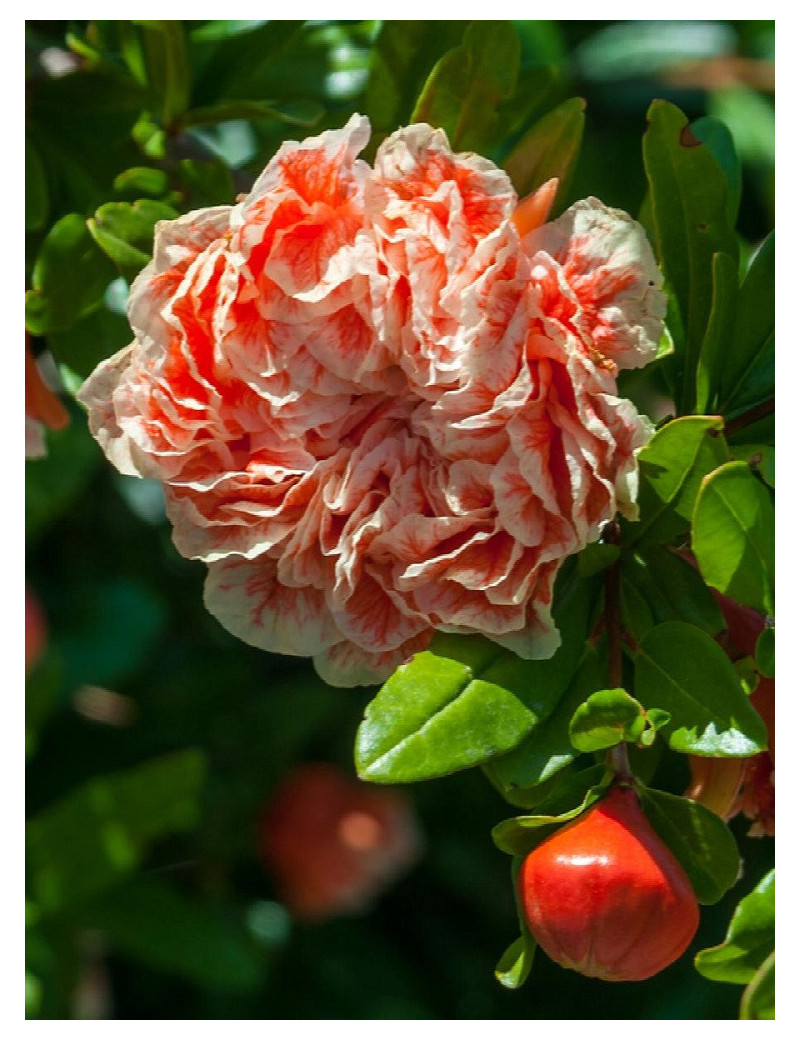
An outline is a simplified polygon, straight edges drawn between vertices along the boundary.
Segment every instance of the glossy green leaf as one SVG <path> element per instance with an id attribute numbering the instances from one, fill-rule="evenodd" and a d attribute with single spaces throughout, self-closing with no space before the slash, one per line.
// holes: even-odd
<path id="1" fill-rule="evenodd" d="M 673 620 L 686 621 L 715 637 L 725 626 L 723 615 L 712 594 L 695 567 L 677 553 L 660 546 L 649 546 L 636 554 L 625 554 L 621 568 L 622 580 L 623 620 L 626 612 L 642 608 L 638 601 L 631 598 L 630 585 L 641 595 L 653 625 Z M 637 628 L 633 634 L 640 639 L 646 630 L 642 619 L 637 619 Z"/>
<path id="2" fill-rule="evenodd" d="M 727 826 L 719 817 L 704 806 L 688 799 L 665 792 L 644 788 L 639 791 L 642 808 L 655 831 L 679 861 L 688 876 L 699 903 L 708 905 L 718 902 L 737 880 L 740 867 L 740 855 L 735 839 Z"/>
<path id="3" fill-rule="evenodd" d="M 113 187 L 116 194 L 131 196 L 137 198 L 144 196 L 157 198 L 165 194 L 168 189 L 168 175 L 164 170 L 148 167 L 133 167 L 122 172 L 115 178 Z"/>
<path id="4" fill-rule="evenodd" d="M 712 260 L 712 300 L 708 323 L 701 345 L 697 368 L 695 412 L 703 413 L 716 406 L 727 363 L 727 357 L 734 331 L 739 278 L 738 265 L 734 259 L 725 253 L 715 253 Z"/>
<path id="5" fill-rule="evenodd" d="M 641 579 L 648 577 L 644 564 L 634 558 L 624 560 L 627 565 L 621 568 L 619 581 L 621 622 L 624 630 L 638 643 L 655 624 L 652 607 L 655 597 L 650 594 L 646 597 L 640 589 Z"/>
<path id="6" fill-rule="evenodd" d="M 551 658 L 527 662 L 482 637 L 438 634 L 428 651 L 416 655 L 409 664 L 400 668 L 385 684 L 368 707 L 356 739 L 356 764 L 361 777 L 378 782 L 407 782 L 445 774 L 482 763 L 517 746 L 530 731 L 552 712 L 579 664 L 599 586 L 597 581 L 580 581 L 575 575 L 571 560 L 562 569 L 555 584 L 553 618 L 563 643 Z"/>
<path id="7" fill-rule="evenodd" d="M 65 328 L 82 317 L 100 304 L 107 286 L 116 275 L 115 267 L 93 240 L 84 220 L 79 214 L 69 214 L 62 218 L 50 229 L 38 255 L 32 272 L 32 289 L 26 293 L 25 304 L 26 329 L 35 335 L 42 335 L 54 330 Z"/>
<path id="8" fill-rule="evenodd" d="M 695 966 L 700 974 L 713 981 L 746 984 L 750 983 L 758 969 L 775 948 L 775 871 L 773 868 L 752 891 L 740 901 L 733 914 L 724 940 L 720 945 L 700 951 L 695 958 Z"/>
<path id="9" fill-rule="evenodd" d="M 745 1020 L 775 1020 L 775 952 L 773 951 L 765 960 L 756 973 L 752 981 L 746 988 L 743 994 L 740 1009 L 740 1019 Z"/>
<path id="10" fill-rule="evenodd" d="M 112 950 L 137 959 L 150 967 L 178 976 L 195 985 L 219 991 L 236 992 L 252 990 L 264 980 L 264 959 L 241 921 L 208 902 L 202 902 L 185 895 L 162 881 L 145 876 L 127 884 L 120 890 L 86 908 L 82 917 L 88 926 L 100 930 Z"/>
<path id="11" fill-rule="evenodd" d="M 161 20 L 141 21 L 136 22 L 142 29 L 148 83 L 152 101 L 164 125 L 169 127 L 175 118 L 183 113 L 188 106 L 191 92 L 191 76 L 186 45 L 184 24 L 180 21 Z"/>
<path id="12" fill-rule="evenodd" d="M 686 117 L 677 107 L 667 101 L 657 100 L 648 109 L 648 127 L 643 139 L 643 156 L 649 186 L 657 253 L 681 309 L 686 336 L 685 355 L 682 359 L 683 377 L 678 403 L 681 411 L 690 411 L 695 401 L 695 381 L 702 340 L 705 333 L 713 299 L 712 260 L 714 253 L 725 253 L 738 263 L 738 241 L 728 217 L 728 187 L 724 173 L 709 147 L 703 144 L 692 130 Z"/>
<path id="13" fill-rule="evenodd" d="M 521 138 L 503 164 L 519 196 L 523 197 L 554 176 L 559 179 L 559 187 L 554 206 L 555 213 L 562 208 L 567 197 L 571 180 L 578 158 L 584 130 L 586 104 L 584 99 L 575 97 L 565 101 L 543 117 Z"/>
<path id="14" fill-rule="evenodd" d="M 745 757 L 763 750 L 766 745 L 766 731 L 763 721 L 750 704 L 732 664 L 723 650 L 713 639 L 695 627 L 679 621 L 670 621 L 652 628 L 640 643 L 635 662 L 635 694 L 645 708 L 659 708 L 669 712 L 672 718 L 663 731 L 673 749 L 684 753 L 722 757 Z"/>
<path id="15" fill-rule="evenodd" d="M 737 220 L 742 191 L 742 167 L 731 132 L 724 122 L 711 116 L 704 116 L 691 123 L 691 130 L 700 141 L 707 146 L 724 174 L 727 186 L 727 216 L 729 225 L 734 228 Z"/>
<path id="16" fill-rule="evenodd" d="M 38 150 L 32 141 L 26 136 L 25 145 L 25 228 L 26 232 L 41 230 L 45 225 L 47 219 L 49 204 L 47 178 L 45 168 Z"/>
<path id="17" fill-rule="evenodd" d="M 697 501 L 692 522 L 692 548 L 702 575 L 707 584 L 742 604 L 774 614 L 775 554 L 775 510 L 769 492 L 745 462 L 737 461 L 725 464 L 704 479 Z"/>
<path id="18" fill-rule="evenodd" d="M 727 446 L 721 434 L 723 427 L 721 418 L 714 416 L 686 416 L 675 419 L 659 429 L 638 456 L 640 472 L 639 523 L 630 529 L 632 542 L 637 545 L 666 543 L 689 531 L 696 498 L 703 477 L 727 461 Z"/>
<path id="19" fill-rule="evenodd" d="M 772 678 L 775 676 L 775 631 L 774 627 L 768 627 L 762 632 L 758 638 L 755 649 L 755 660 L 757 668 L 762 675 Z"/>
<path id="20" fill-rule="evenodd" d="M 530 933 L 526 931 L 523 935 L 519 936 L 507 949 L 498 961 L 494 974 L 500 984 L 509 989 L 516 989 L 523 985 L 531 970 L 537 945 Z"/>
<path id="21" fill-rule="evenodd" d="M 482 21 L 471 23 L 466 30 L 461 44 L 446 53 L 431 71 L 412 113 L 411 123 L 424 122 L 444 129 L 454 151 L 469 150 L 484 151 L 493 138 L 498 119 L 497 109 L 500 103 L 513 95 L 519 70 L 520 52 L 519 38 L 512 22 L 504 21 Z"/>
<path id="22" fill-rule="evenodd" d="M 739 293 L 733 334 L 725 356 L 720 381 L 720 410 L 729 418 L 774 395 L 775 267 L 775 235 L 773 231 L 764 241 L 750 262 Z"/>
<path id="23" fill-rule="evenodd" d="M 197 798 L 205 775 L 205 759 L 198 750 L 185 750 L 172 753 L 121 772 L 95 777 L 31 819 L 26 827 L 26 858 L 32 896 L 44 914 L 70 908 L 114 885 L 139 866 L 147 846 L 154 839 L 169 831 L 189 829 L 196 824 L 198 812 Z"/>
<path id="24" fill-rule="evenodd" d="M 607 681 L 605 655 L 591 648 L 582 657 L 566 692 L 551 715 L 511 752 L 491 760 L 485 768 L 498 788 L 514 805 L 518 794 L 547 780 L 575 760 L 579 753 L 570 740 L 569 725 L 574 713 L 590 694 L 602 687 Z"/>
<path id="25" fill-rule="evenodd" d="M 94 239 L 130 282 L 152 257 L 154 231 L 157 221 L 176 218 L 177 214 L 170 206 L 156 200 L 142 199 L 131 204 L 126 202 L 109 202 L 98 209 L 94 217 L 86 221 Z"/>
<path id="26" fill-rule="evenodd" d="M 601 783 L 589 789 L 579 805 L 567 811 L 555 815 L 541 814 L 520 816 L 503 821 L 492 829 L 492 837 L 495 844 L 500 850 L 514 856 L 524 856 L 562 826 L 570 822 L 587 810 L 601 797 L 607 788 L 607 783 Z"/>
<path id="27" fill-rule="evenodd" d="M 643 707 L 622 688 L 595 691 L 576 711 L 569 724 L 569 736 L 574 747 L 581 752 L 591 753 L 609 748 L 624 741 L 638 741 L 646 727 Z"/>
<path id="28" fill-rule="evenodd" d="M 775 446 L 759 443 L 735 445 L 730 448 L 730 452 L 732 460 L 744 461 L 755 471 L 759 473 L 762 478 L 771 488 L 775 488 Z"/>
<path id="29" fill-rule="evenodd" d="M 372 50 L 369 76 L 363 103 L 364 114 L 369 118 L 373 129 L 373 150 L 383 136 L 411 122 L 411 115 L 418 97 L 434 65 L 447 50 L 459 44 L 468 23 L 456 21 L 385 20 Z"/>

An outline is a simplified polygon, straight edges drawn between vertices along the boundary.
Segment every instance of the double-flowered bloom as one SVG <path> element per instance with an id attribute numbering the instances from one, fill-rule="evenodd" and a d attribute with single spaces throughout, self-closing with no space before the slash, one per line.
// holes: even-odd
<path id="1" fill-rule="evenodd" d="M 616 390 L 617 370 L 644 365 L 655 356 L 665 309 L 660 276 L 642 228 L 626 215 L 587 198 L 550 223 L 527 229 L 507 174 L 479 155 L 451 153 L 445 134 L 422 123 L 399 130 L 381 143 L 372 167 L 357 157 L 369 140 L 368 120 L 355 115 L 343 129 L 282 146 L 246 197 L 235 205 L 199 210 L 157 225 L 153 260 L 133 283 L 128 309 L 135 341 L 95 370 L 81 391 L 93 433 L 119 471 L 162 481 L 178 551 L 208 564 L 205 604 L 224 626 L 248 643 L 277 653 L 312 656 L 320 674 L 336 686 L 376 683 L 429 643 L 435 631 L 480 633 L 526 658 L 548 657 L 559 644 L 550 611 L 554 579 L 562 560 L 595 539 L 616 512 L 634 516 L 637 481 L 635 451 L 648 440 L 650 425 Z"/>

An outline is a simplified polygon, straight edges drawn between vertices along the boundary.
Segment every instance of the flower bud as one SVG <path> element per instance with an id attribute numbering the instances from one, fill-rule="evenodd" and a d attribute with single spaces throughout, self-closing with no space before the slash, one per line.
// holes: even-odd
<path id="1" fill-rule="evenodd" d="M 611 981 L 640 981 L 656 974 L 683 955 L 699 925 L 699 908 L 691 885 L 682 867 L 652 829 L 640 807 L 634 789 L 615 786 L 600 802 L 539 845 L 525 859 L 518 878 L 520 900 L 529 929 L 543 950 L 559 964 L 585 975 Z"/>

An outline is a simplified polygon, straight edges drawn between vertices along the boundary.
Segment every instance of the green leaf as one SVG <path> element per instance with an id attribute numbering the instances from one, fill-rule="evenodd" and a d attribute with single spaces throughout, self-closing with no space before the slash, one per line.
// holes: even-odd
<path id="1" fill-rule="evenodd" d="M 483 152 L 494 139 L 499 104 L 513 95 L 519 70 L 520 56 L 519 38 L 512 22 L 504 21 L 482 21 L 470 23 L 461 44 L 444 55 L 432 70 L 418 99 L 411 117 L 411 123 L 424 122 L 444 129 L 454 151 L 467 150 Z"/>
<path id="2" fill-rule="evenodd" d="M 495 844 L 500 850 L 514 856 L 525 856 L 554 832 L 580 815 L 592 806 L 605 793 L 610 777 L 586 791 L 581 804 L 567 811 L 555 814 L 541 814 L 520 816 L 503 821 L 492 828 L 492 837 Z"/>
<path id="3" fill-rule="evenodd" d="M 62 669 L 57 655 L 48 646 L 44 655 L 35 665 L 25 679 L 25 759 L 32 757 L 38 746 L 39 732 L 58 707 L 62 681 Z"/>
<path id="4" fill-rule="evenodd" d="M 160 220 L 173 219 L 178 215 L 172 208 L 164 203 L 148 199 L 141 199 L 132 204 L 125 202 L 110 202 L 100 207 L 93 218 L 87 221 L 90 232 L 97 243 L 117 266 L 130 283 L 152 257 L 155 224 Z"/>
<path id="5" fill-rule="evenodd" d="M 740 1008 L 740 1019 L 745 1020 L 775 1020 L 775 952 L 773 951 L 766 959 L 757 972 L 753 980 L 744 991 Z"/>
<path id="6" fill-rule="evenodd" d="M 626 555 L 623 559 L 623 565 L 620 571 L 620 611 L 623 630 L 632 636 L 636 643 L 640 642 L 644 636 L 656 623 L 652 609 L 655 597 L 651 594 L 646 597 L 640 590 L 641 580 L 649 578 L 643 561 Z M 663 599 L 658 589 L 658 597 L 664 603 Z"/>
<path id="7" fill-rule="evenodd" d="M 673 420 L 658 430 L 638 455 L 640 473 L 639 518 L 638 525 L 627 527 L 634 545 L 666 543 L 689 531 L 696 498 L 703 477 L 727 461 L 727 446 L 721 434 L 724 422 L 717 416 L 685 416 Z"/>
<path id="8" fill-rule="evenodd" d="M 363 103 L 364 114 L 369 118 L 373 129 L 372 154 L 383 136 L 412 121 L 410 117 L 417 98 L 433 66 L 446 51 L 460 42 L 467 23 L 462 21 L 446 21 L 384 20 L 371 52 L 370 72 Z"/>
<path id="9" fill-rule="evenodd" d="M 386 682 L 369 706 L 356 738 L 356 766 L 362 778 L 379 782 L 406 782 L 439 776 L 482 763 L 517 746 L 530 731 L 552 712 L 578 665 L 599 583 L 577 580 L 571 561 L 561 569 L 555 587 L 553 617 L 563 643 L 549 660 L 527 661 L 481 637 L 438 634 L 428 651 L 417 655 Z"/>
<path id="10" fill-rule="evenodd" d="M 715 253 L 712 260 L 712 301 L 708 324 L 701 344 L 696 383 L 697 390 L 696 395 L 695 412 L 702 413 L 716 406 L 721 385 L 727 365 L 727 356 L 734 330 L 739 277 L 737 262 L 725 253 Z"/>
<path id="11" fill-rule="evenodd" d="M 556 213 L 564 205 L 580 151 L 585 122 L 585 100 L 576 96 L 562 103 L 542 118 L 522 137 L 503 164 L 519 196 L 523 197 L 554 176 L 559 179 L 559 187 L 554 206 Z"/>
<path id="12" fill-rule="evenodd" d="M 767 627 L 760 635 L 756 643 L 755 652 L 755 659 L 756 665 L 759 671 L 763 675 L 770 678 L 774 678 L 775 674 L 775 631 L 774 627 Z"/>
<path id="13" fill-rule="evenodd" d="M 26 135 L 25 146 L 25 232 L 41 230 L 45 225 L 47 218 L 49 206 L 47 179 L 45 168 L 38 150 L 33 142 Z"/>
<path id="14" fill-rule="evenodd" d="M 726 352 L 720 379 L 720 409 L 726 417 L 732 417 L 774 395 L 775 271 L 775 235 L 773 230 L 767 237 L 751 261 L 739 291 L 732 338 Z"/>
<path id="15" fill-rule="evenodd" d="M 137 198 L 144 196 L 158 198 L 168 191 L 168 174 L 163 170 L 150 167 L 133 167 L 122 172 L 115 178 L 113 186 L 115 194 L 133 196 Z"/>
<path id="16" fill-rule="evenodd" d="M 237 992 L 252 990 L 263 982 L 265 965 L 257 947 L 238 918 L 211 904 L 202 903 L 157 880 L 144 877 L 131 882 L 88 907 L 82 915 L 87 926 L 100 930 L 113 951 L 135 958 L 152 968 L 178 976 L 197 986 L 218 991 Z"/>
<path id="17" fill-rule="evenodd" d="M 494 972 L 496 978 L 506 989 L 516 989 L 523 985 L 530 973 L 537 945 L 530 933 L 526 931 L 523 935 L 519 936 L 507 949 L 500 958 Z"/>
<path id="18" fill-rule="evenodd" d="M 31 819 L 26 827 L 26 861 L 30 879 L 30 892 L 43 913 L 57 912 L 74 906 L 112 886 L 139 866 L 147 846 L 152 840 L 170 831 L 189 829 L 195 825 L 198 811 L 197 800 L 205 774 L 205 759 L 198 750 L 184 750 L 169 754 L 121 772 L 95 777 Z"/>
<path id="19" fill-rule="evenodd" d="M 738 215 L 742 189 L 742 167 L 731 132 L 724 122 L 711 116 L 704 116 L 691 123 L 691 130 L 699 140 L 708 147 L 724 174 L 727 186 L 727 215 L 729 226 L 735 227 Z"/>
<path id="20" fill-rule="evenodd" d="M 47 345 L 56 360 L 65 365 L 80 376 L 87 377 L 100 362 L 111 356 L 131 341 L 132 333 L 130 325 L 125 317 L 103 306 L 96 309 L 67 328 L 47 333 Z"/>
<path id="21" fill-rule="evenodd" d="M 66 328 L 100 304 L 107 286 L 117 274 L 114 266 L 94 242 L 83 217 L 78 214 L 69 214 L 62 218 L 50 229 L 37 257 L 32 274 L 32 289 L 25 294 L 25 327 L 34 335 L 42 335 L 54 330 Z"/>
<path id="22" fill-rule="evenodd" d="M 621 569 L 622 577 L 623 619 L 628 611 L 641 607 L 638 601 L 631 602 L 631 585 L 642 599 L 652 622 L 650 626 L 670 620 L 680 620 L 692 624 L 715 637 L 725 626 L 723 615 L 712 594 L 696 569 L 680 555 L 660 546 L 650 546 L 638 553 L 624 555 Z M 639 619 L 635 636 L 639 640 L 647 630 Z"/>
<path id="23" fill-rule="evenodd" d="M 642 640 L 635 661 L 635 694 L 646 708 L 659 708 L 669 712 L 672 720 L 663 728 L 670 747 L 680 752 L 719 757 L 746 757 L 763 750 L 766 745 L 766 731 L 763 721 L 752 706 L 742 688 L 733 665 L 719 645 L 699 629 L 679 621 L 670 621 L 651 629 Z"/>
<path id="24" fill-rule="evenodd" d="M 235 187 L 230 167 L 222 159 L 217 158 L 207 161 L 185 159 L 178 162 L 177 168 L 185 204 L 189 209 L 228 204 L 233 202 L 235 194 Z"/>
<path id="25" fill-rule="evenodd" d="M 726 463 L 704 479 L 696 504 L 692 525 L 692 547 L 701 573 L 707 584 L 740 603 L 774 615 L 775 552 L 775 510 L 769 492 L 744 461 Z"/>
<path id="26" fill-rule="evenodd" d="M 609 748 L 625 741 L 637 742 L 645 729 L 645 715 L 641 705 L 622 688 L 595 691 L 575 712 L 569 725 L 569 736 L 574 747 L 581 752 L 591 753 Z"/>
<path id="27" fill-rule="evenodd" d="M 48 455 L 27 463 L 25 475 L 25 536 L 27 544 L 32 544 L 57 522 L 79 500 L 103 460 L 103 456 L 96 442 L 89 432 L 85 422 L 74 421 L 61 431 L 48 431 L 47 439 Z"/>
<path id="28" fill-rule="evenodd" d="M 606 569 L 613 565 L 620 557 L 620 547 L 615 544 L 599 542 L 595 542 L 588 545 L 577 556 L 577 572 L 580 577 L 589 577 Z"/>
<path id="29" fill-rule="evenodd" d="M 567 691 L 552 714 L 512 751 L 491 760 L 485 768 L 498 788 L 512 804 L 517 804 L 517 797 L 529 798 L 525 792 L 550 778 L 572 762 L 579 754 L 570 740 L 569 725 L 574 713 L 587 697 L 606 683 L 606 656 L 591 648 L 579 659 L 577 669 Z"/>
<path id="30" fill-rule="evenodd" d="M 775 950 L 775 869 L 766 874 L 753 891 L 740 901 L 733 914 L 724 940 L 720 945 L 702 950 L 695 956 L 695 966 L 700 974 L 713 981 L 743 984 L 749 984 L 766 958 Z"/>
<path id="31" fill-rule="evenodd" d="M 324 108 L 316 101 L 300 101 L 289 103 L 282 102 L 238 99 L 230 101 L 222 101 L 212 105 L 191 109 L 183 113 L 178 122 L 181 129 L 197 126 L 209 125 L 236 120 L 256 121 L 263 120 L 274 120 L 294 126 L 311 127 L 318 123 L 324 113 Z"/>
<path id="32" fill-rule="evenodd" d="M 713 299 L 712 260 L 714 253 L 725 253 L 738 263 L 738 241 L 728 217 L 728 188 L 724 173 L 709 147 L 703 144 L 693 132 L 685 115 L 668 101 L 656 100 L 648 110 L 648 127 L 643 140 L 643 156 L 649 186 L 657 253 L 681 309 L 686 336 L 685 357 L 680 359 L 684 375 L 677 403 L 682 412 L 690 411 L 695 401 L 695 380 L 702 341 L 707 325 Z"/>
<path id="33" fill-rule="evenodd" d="M 718 902 L 737 880 L 740 867 L 739 851 L 735 839 L 729 829 L 719 817 L 704 806 L 683 797 L 647 788 L 640 788 L 639 793 L 643 811 L 656 832 L 679 861 L 688 876 L 699 903 L 708 905 Z"/>
<path id="34" fill-rule="evenodd" d="M 760 474 L 763 480 L 774 490 L 775 486 L 775 445 L 759 444 L 744 444 L 730 447 L 730 452 L 732 459 L 746 462 L 751 469 Z"/>
<path id="35" fill-rule="evenodd" d="M 159 115 L 164 126 L 169 127 L 188 107 L 191 90 L 191 74 L 186 49 L 184 22 L 166 20 L 146 21 L 138 20 L 134 22 L 142 27 L 147 77 L 152 102 Z"/>
<path id="36" fill-rule="evenodd" d="M 223 25 L 205 26 L 192 31 L 193 50 L 198 49 L 201 33 L 207 38 L 212 27 L 215 36 L 193 90 L 194 103 L 205 105 L 220 99 L 232 99 L 251 96 L 254 83 L 266 67 L 277 61 L 303 28 L 305 22 L 298 20 L 272 20 L 264 24 L 243 28 L 241 22 L 230 22 Z"/>

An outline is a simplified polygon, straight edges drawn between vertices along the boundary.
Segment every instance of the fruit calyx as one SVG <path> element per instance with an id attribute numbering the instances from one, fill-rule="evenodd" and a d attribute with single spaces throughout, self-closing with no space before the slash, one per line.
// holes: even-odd
<path id="1" fill-rule="evenodd" d="M 683 955 L 699 925 L 699 909 L 691 884 L 684 870 L 647 821 L 632 785 L 616 783 L 598 803 L 537 846 L 524 860 L 518 880 L 520 902 L 529 930 L 547 955 L 562 966 L 607 981 L 639 981 L 655 975 Z"/>

